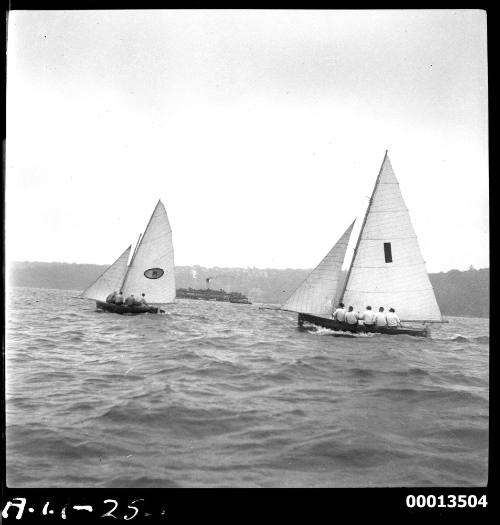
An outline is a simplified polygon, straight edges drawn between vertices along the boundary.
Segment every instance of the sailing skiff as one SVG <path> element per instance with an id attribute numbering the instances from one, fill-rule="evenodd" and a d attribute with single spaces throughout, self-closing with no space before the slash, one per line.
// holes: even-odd
<path id="1" fill-rule="evenodd" d="M 297 312 L 299 327 L 305 322 L 337 331 L 358 332 L 375 332 L 394 335 L 403 334 L 419 336 L 429 336 L 431 324 L 444 322 L 423 260 L 415 233 L 395 175 L 386 151 L 366 212 L 346 278 L 342 279 L 342 269 L 354 222 L 347 229 L 323 260 L 281 306 L 282 310 Z M 340 302 L 357 310 L 363 310 L 369 304 L 376 313 L 379 307 L 394 308 L 402 323 L 416 323 L 422 326 L 386 327 L 365 326 L 359 323 L 353 326 L 332 319 L 334 308 Z"/>
<path id="2" fill-rule="evenodd" d="M 131 249 L 130 245 L 113 264 L 105 270 L 101 276 L 81 293 L 79 297 L 96 300 L 96 308 L 115 313 L 126 314 L 157 313 L 161 311 L 157 305 L 174 302 L 176 293 L 175 288 L 174 257 L 172 239 L 172 233 L 164 204 L 159 200 L 148 223 L 143 235 L 140 236 L 129 264 L 127 264 Z M 137 297 L 144 292 L 148 306 L 130 306 L 107 303 L 105 299 L 113 290 L 122 291 L 124 298 L 133 293 Z"/>

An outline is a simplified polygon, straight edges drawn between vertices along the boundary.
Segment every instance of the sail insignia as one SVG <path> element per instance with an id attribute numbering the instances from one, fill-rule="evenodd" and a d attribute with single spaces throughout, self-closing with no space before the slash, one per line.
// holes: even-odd
<path id="1" fill-rule="evenodd" d="M 147 269 L 144 273 L 144 276 L 150 279 L 157 279 L 161 278 L 164 274 L 164 270 L 160 268 L 149 268 L 151 269 Z"/>

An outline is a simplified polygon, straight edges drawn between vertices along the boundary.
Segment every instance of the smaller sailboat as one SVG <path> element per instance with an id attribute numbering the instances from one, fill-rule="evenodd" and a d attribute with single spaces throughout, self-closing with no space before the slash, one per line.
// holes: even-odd
<path id="1" fill-rule="evenodd" d="M 172 233 L 164 204 L 159 200 L 143 234 L 139 239 L 129 264 L 127 264 L 131 249 L 131 245 L 122 253 L 118 259 L 99 276 L 97 280 L 84 290 L 79 297 L 95 300 L 97 308 L 115 313 L 124 314 L 158 313 L 160 309 L 156 305 L 174 302 L 176 293 L 175 288 L 174 257 L 172 238 Z M 131 294 L 138 296 L 144 292 L 148 305 L 129 306 L 105 302 L 107 297 L 112 291 L 122 291 L 124 298 Z"/>
<path id="2" fill-rule="evenodd" d="M 342 279 L 341 269 L 354 223 L 350 225 L 321 263 L 293 293 L 282 306 L 282 310 L 298 312 L 298 322 L 300 326 L 305 322 L 338 331 L 361 332 L 376 332 L 388 334 L 403 334 L 419 336 L 429 336 L 429 325 L 443 321 L 408 212 L 386 151 L 363 222 L 346 278 Z M 359 323 L 355 325 L 348 325 L 332 318 L 334 307 L 341 302 L 359 311 L 369 305 L 373 308 L 395 308 L 402 322 L 419 323 L 424 326 L 381 327 Z"/>

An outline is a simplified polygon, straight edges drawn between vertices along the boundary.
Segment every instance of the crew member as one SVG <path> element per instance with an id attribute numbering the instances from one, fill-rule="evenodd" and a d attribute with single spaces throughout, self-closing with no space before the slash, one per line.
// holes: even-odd
<path id="1" fill-rule="evenodd" d="M 130 294 L 125 300 L 125 305 L 128 306 L 133 306 L 136 304 L 136 300 L 134 296 L 134 294 Z"/>
<path id="2" fill-rule="evenodd" d="M 109 303 L 115 303 L 116 295 L 117 294 L 116 290 L 115 290 L 106 297 L 106 302 Z"/>
<path id="3" fill-rule="evenodd" d="M 390 308 L 389 311 L 386 316 L 387 320 L 387 324 L 389 327 L 393 327 L 402 326 L 400 320 L 398 316 L 395 312 L 395 308 Z"/>
<path id="4" fill-rule="evenodd" d="M 346 311 L 343 303 L 339 303 L 339 304 L 332 316 L 333 318 L 334 319 L 341 322 L 345 322 Z"/>
<path id="5" fill-rule="evenodd" d="M 364 321 L 364 325 L 367 326 L 371 326 L 375 325 L 376 315 L 372 310 L 371 306 L 367 306 L 364 312 L 360 317 Z"/>
<path id="6" fill-rule="evenodd" d="M 138 301 L 141 305 L 148 306 L 148 305 L 145 299 L 145 293 L 142 293 L 141 296 Z"/>
<path id="7" fill-rule="evenodd" d="M 346 321 L 348 325 L 357 325 L 358 323 L 358 317 L 357 313 L 353 311 L 353 307 L 349 305 L 348 311 L 345 315 L 345 321 Z"/>
<path id="8" fill-rule="evenodd" d="M 387 326 L 387 320 L 386 315 L 384 312 L 384 308 L 380 306 L 379 311 L 376 315 L 376 320 L 375 322 L 376 326 L 381 327 Z"/>
<path id="9" fill-rule="evenodd" d="M 122 305 L 124 301 L 123 294 L 121 291 L 116 295 L 115 300 L 115 304 L 120 305 Z"/>

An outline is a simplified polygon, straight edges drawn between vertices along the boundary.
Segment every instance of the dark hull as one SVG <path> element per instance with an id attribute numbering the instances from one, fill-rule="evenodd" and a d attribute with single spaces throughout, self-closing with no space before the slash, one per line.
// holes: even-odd
<path id="1" fill-rule="evenodd" d="M 176 290 L 176 298 L 212 301 L 228 302 L 240 304 L 252 304 L 248 299 L 248 298 L 239 292 L 227 292 L 223 290 L 200 289 L 184 288 L 180 288 Z"/>
<path id="2" fill-rule="evenodd" d="M 423 337 L 429 337 L 429 330 L 425 328 L 399 328 L 401 327 L 395 328 L 359 325 L 349 325 L 333 319 L 324 318 L 302 313 L 298 313 L 298 323 L 300 327 L 305 322 L 306 322 L 336 331 L 339 331 L 351 333 L 377 333 L 389 335 L 409 335 Z"/>
<path id="3" fill-rule="evenodd" d="M 96 301 L 96 307 L 105 311 L 121 314 L 130 314 L 134 315 L 146 313 L 158 313 L 158 307 L 146 306 L 132 306 L 118 305 L 104 302 L 100 301 Z"/>

